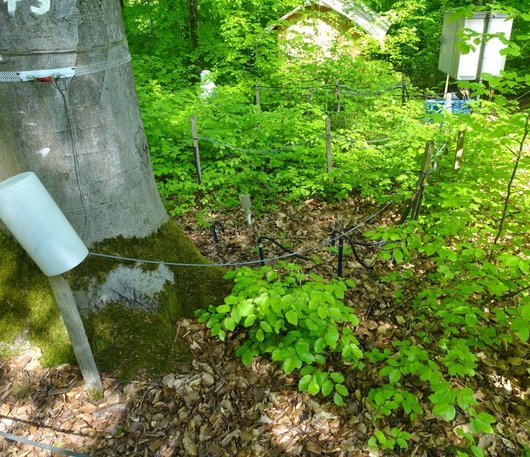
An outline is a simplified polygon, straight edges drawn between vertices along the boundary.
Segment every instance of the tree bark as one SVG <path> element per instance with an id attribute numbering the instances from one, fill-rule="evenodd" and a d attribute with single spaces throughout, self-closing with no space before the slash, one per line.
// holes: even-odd
<path id="1" fill-rule="evenodd" d="M 35 172 L 88 246 L 96 242 L 121 235 L 126 238 L 147 236 L 168 219 L 156 189 L 137 101 L 119 0 L 39 0 L 8 0 L 0 3 L 0 130 L 0 180 L 24 171 Z M 13 77 L 16 71 L 61 69 L 51 79 L 24 81 Z M 55 78 L 72 67 L 76 75 Z"/>

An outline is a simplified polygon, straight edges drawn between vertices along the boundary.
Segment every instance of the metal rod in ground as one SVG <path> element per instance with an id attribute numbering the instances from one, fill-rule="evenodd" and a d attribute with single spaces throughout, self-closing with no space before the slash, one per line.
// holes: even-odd
<path id="1" fill-rule="evenodd" d="M 265 261 L 263 245 L 261 241 L 260 241 L 258 245 L 258 250 L 260 263 L 260 266 L 264 266 L 265 265 Z"/>
<path id="2" fill-rule="evenodd" d="M 215 242 L 218 242 L 219 240 L 217 229 L 217 225 L 215 222 L 211 224 L 211 231 L 213 238 Z"/>
<path id="3" fill-rule="evenodd" d="M 432 160 L 434 153 L 434 142 L 431 140 L 426 143 L 425 150 L 424 160 L 420 177 L 419 187 L 417 193 L 412 213 L 412 219 L 417 220 L 420 210 L 423 198 L 424 190 L 425 186 L 427 182 L 427 176 L 431 170 L 432 164 Z"/>
<path id="4" fill-rule="evenodd" d="M 343 273 L 343 259 L 344 243 L 344 239 L 341 235 L 338 240 L 338 258 L 337 271 L 337 275 L 338 277 L 342 277 Z"/>
<path id="5" fill-rule="evenodd" d="M 329 174 L 332 170 L 332 153 L 331 130 L 331 123 L 330 118 L 328 115 L 325 120 L 326 134 L 326 147 L 327 167 L 327 171 Z"/>
<path id="6" fill-rule="evenodd" d="M 49 282 L 59 308 L 61 316 L 67 330 L 84 380 L 87 388 L 102 391 L 103 387 L 100 377 L 79 313 L 73 294 L 68 281 L 58 274 L 57 276 L 48 277 Z"/>
<path id="7" fill-rule="evenodd" d="M 198 137 L 196 120 L 196 116 L 191 116 L 190 120 L 191 122 L 192 135 L 194 150 L 195 164 L 197 181 L 200 186 L 202 183 L 202 175 L 200 157 L 199 141 Z"/>
<path id="8" fill-rule="evenodd" d="M 259 82 L 256 82 L 255 87 L 255 105 L 260 106 L 260 87 Z"/>
<path id="9" fill-rule="evenodd" d="M 457 171 L 461 168 L 461 164 L 464 151 L 465 137 L 466 131 L 465 129 L 458 131 L 458 135 L 455 154 L 454 170 Z"/>

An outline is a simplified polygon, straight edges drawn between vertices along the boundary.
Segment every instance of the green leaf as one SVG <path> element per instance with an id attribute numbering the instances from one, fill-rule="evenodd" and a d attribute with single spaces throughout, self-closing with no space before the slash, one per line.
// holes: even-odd
<path id="1" fill-rule="evenodd" d="M 330 375 L 331 379 L 336 383 L 343 383 L 345 379 L 342 373 L 336 372 L 332 372 Z"/>
<path id="2" fill-rule="evenodd" d="M 287 374 L 291 373 L 296 369 L 297 361 L 294 357 L 289 357 L 284 360 L 282 367 L 283 371 Z"/>
<path id="3" fill-rule="evenodd" d="M 299 391 L 304 392 L 308 390 L 308 387 L 313 377 L 311 374 L 306 374 L 300 379 L 298 385 Z"/>
<path id="4" fill-rule="evenodd" d="M 312 379 L 308 386 L 308 393 L 312 395 L 316 395 L 320 390 L 320 387 L 316 381 L 316 380 L 313 376 Z"/>
<path id="5" fill-rule="evenodd" d="M 319 338 L 315 341 L 314 345 L 314 349 L 316 353 L 320 353 L 321 352 L 326 348 L 327 344 L 324 338 Z"/>
<path id="6" fill-rule="evenodd" d="M 484 412 L 480 412 L 475 418 L 470 421 L 471 427 L 477 432 L 489 433 L 493 433 L 494 431 L 491 425 L 496 422 L 494 417 L 488 413 Z"/>
<path id="7" fill-rule="evenodd" d="M 327 396 L 331 394 L 334 388 L 333 382 L 331 380 L 327 379 L 326 379 L 322 385 L 321 390 L 322 394 L 325 396 Z"/>
<path id="8" fill-rule="evenodd" d="M 328 327 L 328 329 L 325 335 L 326 343 L 327 341 L 328 346 L 334 349 L 337 347 L 337 342 L 339 337 L 339 333 L 337 328 L 335 327 Z"/>
<path id="9" fill-rule="evenodd" d="M 336 392 L 333 399 L 335 404 L 338 406 L 344 406 L 344 401 L 341 395 Z"/>
<path id="10" fill-rule="evenodd" d="M 261 329 L 266 333 L 270 333 L 273 331 L 272 327 L 269 323 L 265 321 L 261 321 L 260 324 Z"/>
<path id="11" fill-rule="evenodd" d="M 235 324 L 234 320 L 230 317 L 226 317 L 223 321 L 223 325 L 226 330 L 233 331 L 235 328 Z"/>
<path id="12" fill-rule="evenodd" d="M 288 322 L 293 325 L 296 326 L 298 323 L 298 316 L 296 312 L 292 310 L 285 312 L 285 316 Z"/>
<path id="13" fill-rule="evenodd" d="M 348 391 L 345 385 L 337 383 L 336 385 L 335 383 L 335 389 L 337 393 L 344 397 L 344 396 L 348 396 Z"/>
<path id="14" fill-rule="evenodd" d="M 530 324 L 528 320 L 520 318 L 517 318 L 512 321 L 512 325 L 511 326 L 513 331 L 517 333 L 520 339 L 524 342 L 525 342 L 529 339 L 530 335 Z"/>
<path id="15" fill-rule="evenodd" d="M 309 343 L 305 341 L 299 341 L 295 344 L 295 348 L 296 352 L 300 359 L 307 363 L 312 363 L 314 360 L 314 356 L 311 354 L 310 349 Z"/>
<path id="16" fill-rule="evenodd" d="M 450 421 L 454 419 L 456 415 L 456 410 L 454 406 L 453 405 L 445 404 L 434 405 L 433 411 L 432 409 L 433 414 L 443 417 L 446 421 Z"/>
<path id="17" fill-rule="evenodd" d="M 407 441 L 404 439 L 400 437 L 397 437 L 396 440 L 396 442 L 400 448 L 404 449 L 408 448 L 409 445 Z"/>
<path id="18" fill-rule="evenodd" d="M 318 315 L 320 318 L 324 320 L 325 319 L 328 317 L 328 309 L 324 306 L 319 306 L 317 310 Z"/>
<path id="19" fill-rule="evenodd" d="M 253 325 L 256 319 L 256 315 L 254 314 L 249 314 L 251 315 L 247 316 L 243 324 L 245 328 L 246 327 L 249 327 Z"/>
<path id="20" fill-rule="evenodd" d="M 252 350 L 247 350 L 242 356 L 242 361 L 245 366 L 250 366 L 252 363 L 254 359 L 257 354 Z"/>
<path id="21" fill-rule="evenodd" d="M 393 257 L 396 262 L 400 264 L 403 259 L 403 254 L 401 250 L 396 248 L 396 249 L 393 250 Z"/>
<path id="22" fill-rule="evenodd" d="M 396 383 L 400 380 L 401 376 L 401 371 L 397 368 L 393 368 L 389 374 L 389 378 L 390 382 L 394 384 Z"/>
<path id="23" fill-rule="evenodd" d="M 225 314 L 230 311 L 231 308 L 232 307 L 226 304 L 222 304 L 224 305 L 218 305 L 216 309 L 217 313 L 224 314 Z"/>

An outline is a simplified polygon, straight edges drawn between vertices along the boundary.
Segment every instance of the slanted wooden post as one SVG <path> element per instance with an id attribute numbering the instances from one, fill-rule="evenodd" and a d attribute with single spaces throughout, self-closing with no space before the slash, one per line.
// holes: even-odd
<path id="1" fill-rule="evenodd" d="M 82 375 L 87 387 L 102 392 L 103 388 L 101 380 L 79 313 L 73 294 L 68 281 L 60 275 L 47 277 L 60 311 L 61 316 L 69 335 Z"/>
<path id="2" fill-rule="evenodd" d="M 256 81 L 255 88 L 255 105 L 260 106 L 260 86 L 258 81 Z"/>
<path id="3" fill-rule="evenodd" d="M 341 106 L 340 91 L 340 87 L 338 79 L 336 82 L 336 94 L 337 108 L 337 112 L 340 112 L 341 110 Z"/>
<path id="4" fill-rule="evenodd" d="M 200 159 L 200 154 L 198 134 L 197 131 L 196 118 L 193 114 L 190 119 L 191 120 L 192 136 L 194 149 L 195 163 L 197 179 L 198 184 L 201 185 L 202 183 L 202 175 Z"/>
<path id="5" fill-rule="evenodd" d="M 424 190 L 427 180 L 428 175 L 431 170 L 432 164 L 432 160 L 434 153 L 434 142 L 431 140 L 426 143 L 425 151 L 424 160 L 418 186 L 416 198 L 413 205 L 412 218 L 413 220 L 417 220 L 420 210 L 423 198 Z"/>
<path id="6" fill-rule="evenodd" d="M 326 130 L 326 146 L 327 168 L 327 172 L 330 173 L 332 169 L 332 153 L 331 132 L 331 123 L 330 118 L 328 115 L 325 120 Z"/>
<path id="7" fill-rule="evenodd" d="M 461 166 L 462 158 L 464 150 L 465 138 L 466 129 L 464 128 L 460 130 L 459 129 L 458 135 L 455 154 L 455 157 L 454 170 L 458 172 Z"/>

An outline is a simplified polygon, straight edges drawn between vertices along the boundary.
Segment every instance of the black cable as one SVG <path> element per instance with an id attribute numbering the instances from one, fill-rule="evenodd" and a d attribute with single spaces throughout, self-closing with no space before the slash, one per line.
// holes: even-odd
<path id="1" fill-rule="evenodd" d="M 258 241 L 258 244 L 261 244 L 263 240 L 265 240 L 269 241 L 281 249 L 285 252 L 291 254 L 295 255 L 294 256 L 303 260 L 309 261 L 310 259 L 309 258 L 295 253 L 291 250 L 287 248 L 275 240 L 269 237 L 265 236 L 260 236 L 257 241 Z"/>
<path id="2" fill-rule="evenodd" d="M 61 77 L 53 79 L 52 84 L 59 92 L 63 100 L 70 133 L 71 146 L 76 180 L 84 216 L 83 227 L 81 234 L 81 239 L 84 240 L 88 219 L 88 214 L 81 186 L 77 146 L 78 137 L 70 106 L 68 93 L 71 85 L 71 78 Z M 60 87 L 59 81 L 64 82 L 64 86 Z"/>

